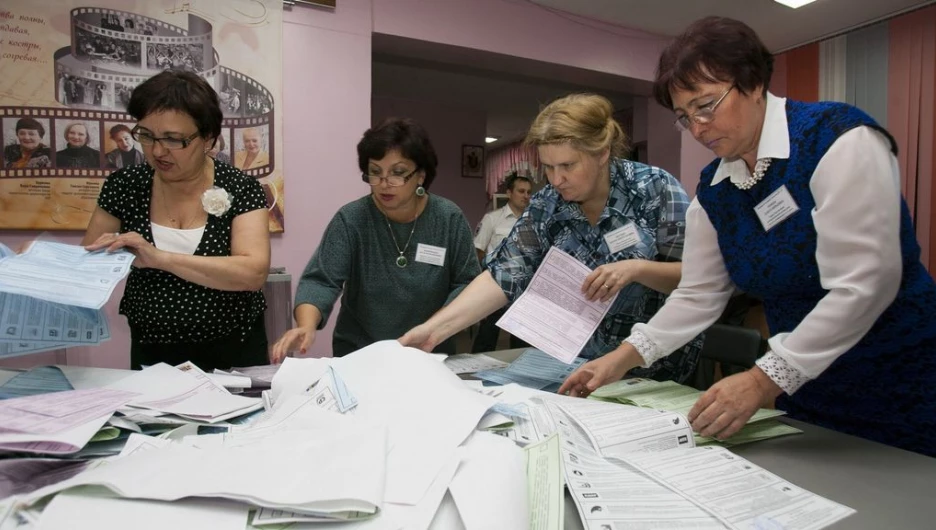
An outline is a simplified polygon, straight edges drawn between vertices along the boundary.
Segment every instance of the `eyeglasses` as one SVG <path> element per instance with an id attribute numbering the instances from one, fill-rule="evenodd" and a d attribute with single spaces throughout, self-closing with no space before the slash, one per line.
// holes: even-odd
<path id="1" fill-rule="evenodd" d="M 187 148 L 191 144 L 193 140 L 199 136 L 199 132 L 195 132 L 190 136 L 186 138 L 179 138 L 167 137 L 159 138 L 155 137 L 149 132 L 137 126 L 131 130 L 131 136 L 142 145 L 153 145 L 158 141 L 163 148 L 170 150 L 179 150 Z"/>
<path id="2" fill-rule="evenodd" d="M 707 124 L 714 120 L 716 110 L 720 104 L 734 87 L 732 84 L 722 95 L 718 100 L 711 104 L 705 105 L 699 108 L 693 114 L 685 114 L 678 116 L 674 123 L 677 130 L 681 131 L 688 131 L 691 127 L 693 122 L 700 124 Z"/>
<path id="3" fill-rule="evenodd" d="M 373 187 L 378 186 L 384 179 L 389 187 L 397 187 L 405 185 L 419 170 L 418 166 L 408 174 L 392 174 L 384 176 L 378 172 L 372 173 L 362 173 L 362 180 Z"/>

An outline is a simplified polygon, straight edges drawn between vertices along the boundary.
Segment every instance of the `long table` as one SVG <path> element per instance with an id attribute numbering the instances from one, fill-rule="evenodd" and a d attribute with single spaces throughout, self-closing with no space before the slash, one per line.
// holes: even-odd
<path id="1" fill-rule="evenodd" d="M 732 451 L 801 487 L 855 509 L 857 513 L 829 528 L 838 529 L 877 530 L 936 528 L 936 459 L 881 444 L 787 418 L 780 420 L 801 429 L 803 433 L 735 447 Z M 77 389 L 99 387 L 128 376 L 131 371 L 61 366 L 67 378 Z M 583 530 L 573 499 L 566 495 L 565 526 L 566 530 Z M 492 356 L 509 362 L 516 358 L 523 349 L 487 353 Z M 18 372 L 0 369 L 0 385 Z"/>
<path id="2" fill-rule="evenodd" d="M 801 429 L 804 433 L 733 447 L 732 451 L 798 486 L 855 509 L 857 513 L 830 527 L 834 529 L 876 530 L 936 528 L 936 459 L 791 419 L 781 417 L 780 421 Z M 566 530 L 583 530 L 572 498 L 566 494 L 565 526 Z M 523 348 L 486 353 L 509 363 L 518 357 Z"/>

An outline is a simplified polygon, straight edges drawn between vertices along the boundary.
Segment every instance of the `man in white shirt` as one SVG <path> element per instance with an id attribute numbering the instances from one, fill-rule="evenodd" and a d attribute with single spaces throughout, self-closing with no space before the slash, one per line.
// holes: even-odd
<path id="1" fill-rule="evenodd" d="M 505 206 L 485 214 L 478 227 L 474 242 L 479 260 L 483 263 L 485 256 L 496 249 L 507 236 L 518 219 L 529 204 L 531 195 L 532 183 L 528 177 L 512 174 L 505 179 L 507 197 L 508 201 Z M 472 348 L 473 353 L 492 351 L 496 348 L 499 331 L 495 324 L 506 309 L 505 308 L 490 315 L 481 321 Z M 526 344 L 511 335 L 511 347 L 522 347 Z"/>
<path id="2" fill-rule="evenodd" d="M 479 224 L 474 241 L 474 245 L 478 253 L 479 260 L 483 261 L 484 257 L 498 246 L 509 233 L 513 226 L 530 202 L 532 184 L 529 178 L 512 174 L 505 181 L 507 187 L 506 192 L 508 202 L 505 206 L 487 213 Z"/>

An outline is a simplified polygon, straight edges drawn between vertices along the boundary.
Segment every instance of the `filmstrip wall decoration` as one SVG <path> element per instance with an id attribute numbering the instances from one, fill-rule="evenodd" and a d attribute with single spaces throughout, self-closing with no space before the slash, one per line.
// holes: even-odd
<path id="1" fill-rule="evenodd" d="M 169 2 L 127 2 L 123 0 L 53 0 L 49 1 L 11 0 L 0 6 L 0 142 L 4 153 L 0 169 L 0 229 L 85 230 L 104 179 L 122 165 L 131 149 L 143 150 L 128 134 L 135 123 L 124 111 L 134 88 L 149 77 L 167 69 L 187 69 L 206 79 L 217 90 L 225 117 L 215 159 L 237 166 L 262 184 L 271 214 L 270 231 L 284 230 L 284 216 L 281 127 L 275 111 L 281 99 L 281 54 L 282 0 L 193 0 Z"/>

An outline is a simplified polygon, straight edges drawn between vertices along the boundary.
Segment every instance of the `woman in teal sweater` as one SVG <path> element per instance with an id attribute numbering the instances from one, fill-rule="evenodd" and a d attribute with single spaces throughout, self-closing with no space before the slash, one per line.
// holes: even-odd
<path id="1" fill-rule="evenodd" d="M 459 208 L 451 201 L 426 191 L 436 175 L 437 157 L 424 129 L 413 120 L 392 118 L 367 131 L 357 147 L 362 179 L 371 186 L 371 193 L 342 207 L 329 223 L 322 240 L 303 273 L 297 289 L 294 316 L 298 325 L 285 333 L 272 349 L 271 360 L 278 363 L 291 351 L 305 353 L 327 321 L 336 300 L 341 296 L 341 305 L 333 337 L 333 355 L 342 356 L 380 340 L 395 339 L 407 330 L 428 318 L 456 296 L 480 271 L 467 221 Z M 454 344 L 450 341 L 439 346 L 435 351 L 454 353 Z"/>

